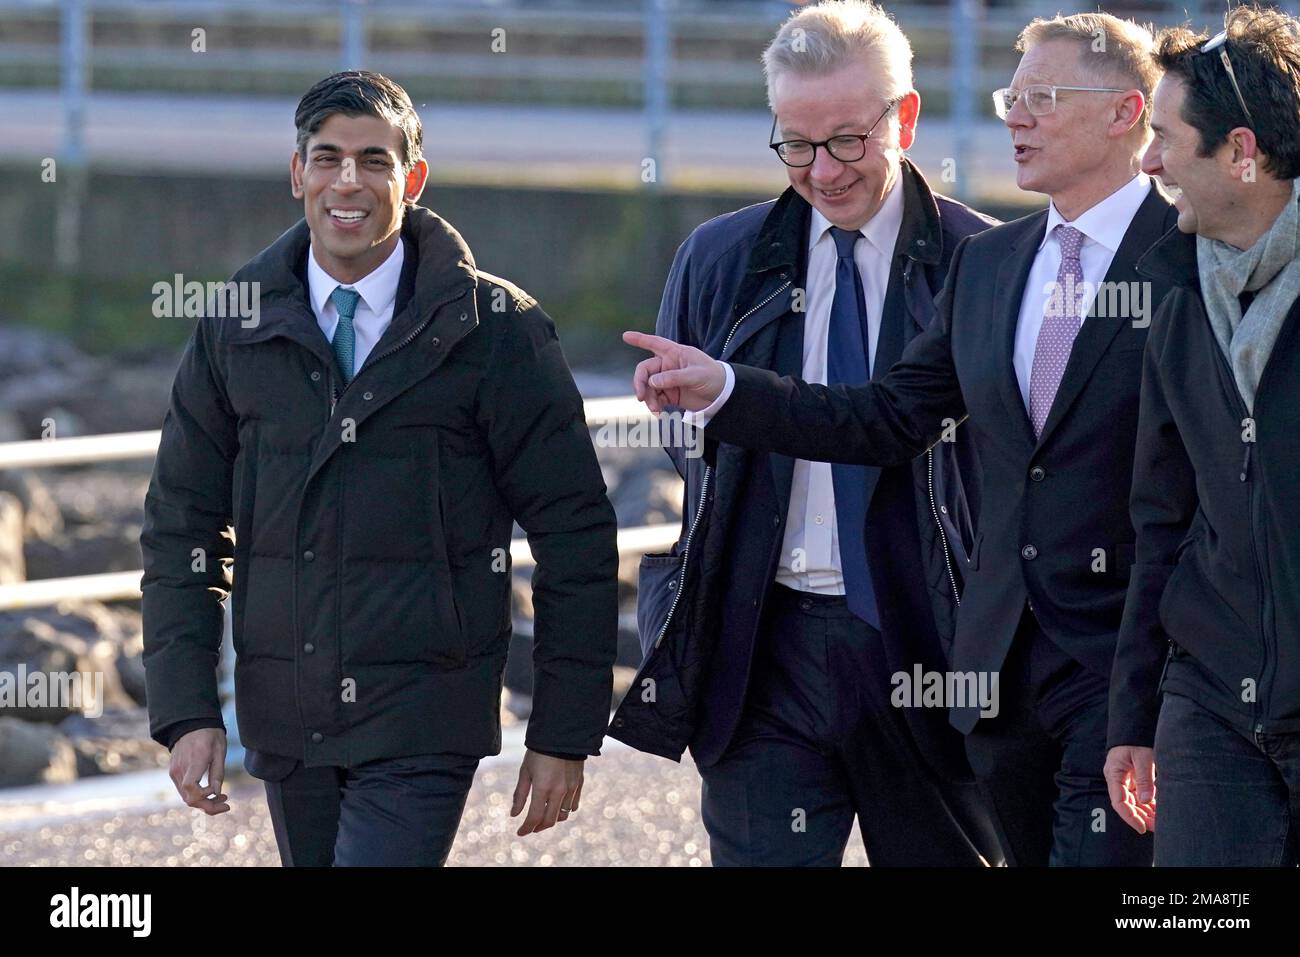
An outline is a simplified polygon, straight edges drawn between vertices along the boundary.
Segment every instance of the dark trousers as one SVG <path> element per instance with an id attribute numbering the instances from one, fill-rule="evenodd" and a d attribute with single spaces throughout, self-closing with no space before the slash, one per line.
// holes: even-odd
<path id="1" fill-rule="evenodd" d="M 990 810 L 1009 866 L 1151 866 L 1153 850 L 1151 835 L 1137 835 L 1112 810 L 1103 773 L 1106 751 L 1108 678 L 1094 674 L 1066 654 L 1043 633 L 1032 613 L 1026 609 L 999 678 L 999 714 L 980 720 L 966 739 L 967 753 Z"/>
<path id="2" fill-rule="evenodd" d="M 352 768 L 328 767 L 305 768 L 300 761 L 280 780 L 265 780 L 268 805 L 283 866 L 443 866 L 452 846 L 479 759 L 442 753 L 371 761 Z"/>
<path id="3" fill-rule="evenodd" d="M 714 866 L 840 865 L 856 815 L 870 865 L 977 865 L 998 859 L 998 845 L 973 783 L 940 782 L 922 758 L 900 710 L 890 704 L 891 683 L 879 632 L 850 612 L 843 597 L 802 593 L 774 584 L 756 649 L 748 696 L 736 735 L 718 763 L 702 768 L 702 811 Z"/>
<path id="4" fill-rule="evenodd" d="M 1162 698 L 1155 743 L 1157 798 L 1155 857 L 1156 866 L 1296 866 L 1300 858 L 1300 733 L 1277 734 L 1257 733 L 1235 727 L 1185 696 L 1167 693 Z"/>

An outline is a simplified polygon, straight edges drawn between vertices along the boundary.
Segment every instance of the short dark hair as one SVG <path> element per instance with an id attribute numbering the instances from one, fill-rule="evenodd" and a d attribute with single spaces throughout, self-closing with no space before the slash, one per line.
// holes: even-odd
<path id="1" fill-rule="evenodd" d="M 422 157 L 422 125 L 409 96 L 401 86 L 385 76 L 376 72 L 352 70 L 333 74 L 316 83 L 300 100 L 295 113 L 297 150 L 302 160 L 306 161 L 306 143 L 330 116 L 337 114 L 352 116 L 370 115 L 385 120 L 398 128 L 403 135 L 402 168 L 407 173 Z"/>
<path id="2" fill-rule="evenodd" d="M 1216 50 L 1204 55 L 1199 50 L 1209 38 L 1179 26 L 1162 32 L 1157 39 L 1156 62 L 1167 74 L 1181 78 L 1186 91 L 1180 117 L 1199 132 L 1198 156 L 1210 156 L 1225 140 L 1229 131 L 1242 125 L 1252 130 L 1265 158 L 1261 168 L 1279 180 L 1300 178 L 1300 21 L 1273 9 L 1243 5 L 1232 9 L 1224 20 L 1228 38 L 1220 49 L 1227 49 L 1239 87 L 1254 123 L 1243 112 L 1230 79 Z"/>

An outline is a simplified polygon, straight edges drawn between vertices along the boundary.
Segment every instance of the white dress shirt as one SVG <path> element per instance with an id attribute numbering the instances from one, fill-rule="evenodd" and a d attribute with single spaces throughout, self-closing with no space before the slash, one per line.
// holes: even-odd
<path id="1" fill-rule="evenodd" d="M 354 283 L 343 283 L 331 277 L 317 261 L 313 248 L 309 247 L 307 276 L 311 306 L 322 331 L 331 344 L 338 324 L 338 311 L 331 298 L 332 292 L 340 286 L 354 290 L 360 295 L 353 318 L 355 336 L 353 376 L 358 371 L 392 320 L 397 289 L 404 262 L 404 243 L 399 236 L 395 249 L 386 260 L 370 273 Z"/>
<path id="2" fill-rule="evenodd" d="M 1025 406 L 1029 408 L 1030 377 L 1038 338 L 1047 304 L 1056 282 L 1061 262 L 1061 247 L 1053 229 L 1062 223 L 1079 230 L 1084 236 L 1080 252 L 1080 263 L 1084 280 L 1095 295 L 1096 289 L 1104 280 L 1116 252 L 1134 216 L 1150 190 L 1150 178 L 1141 172 L 1125 185 L 1081 214 L 1072 222 L 1067 222 L 1052 203 L 1049 208 L 1045 234 L 1028 275 L 1019 314 L 1014 346 L 1014 369 Z M 1082 306 L 1085 318 L 1093 303 L 1090 297 Z"/>
<path id="3" fill-rule="evenodd" d="M 831 463 L 795 460 L 784 539 L 775 581 L 793 589 L 840 596 L 845 592 L 840 560 Z M 834 294 L 838 253 L 829 230 L 832 224 L 814 207 L 811 214 L 805 294 L 802 379 L 811 383 L 826 384 L 830 315 Z M 897 178 L 878 212 L 861 229 L 864 238 L 854 245 L 854 261 L 862 280 L 868 321 L 870 365 L 873 369 L 894 250 L 903 217 L 903 190 Z M 727 384 L 718 399 L 704 410 L 686 414 L 685 419 L 702 428 L 729 397 L 735 384 L 730 364 L 724 363 Z"/>

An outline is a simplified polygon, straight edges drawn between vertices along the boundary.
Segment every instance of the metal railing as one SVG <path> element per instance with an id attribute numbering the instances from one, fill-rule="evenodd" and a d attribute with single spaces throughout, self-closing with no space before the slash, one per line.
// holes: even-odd
<path id="1" fill-rule="evenodd" d="M 151 458 L 157 453 L 161 432 L 156 430 L 68 438 L 0 443 L 0 469 L 35 468 Z M 48 579 L 0 585 L 0 610 L 46 606 L 70 599 L 121 600 L 141 597 L 139 586 L 144 570 L 136 570 Z M 632 396 L 586 400 L 583 407 L 589 428 L 598 428 L 609 423 L 647 421 L 650 415 L 642 404 Z M 621 529 L 618 534 L 619 556 L 665 549 L 677 540 L 680 526 L 676 523 Z M 526 567 L 534 562 L 525 538 L 512 540 L 511 557 L 515 566 Z"/>

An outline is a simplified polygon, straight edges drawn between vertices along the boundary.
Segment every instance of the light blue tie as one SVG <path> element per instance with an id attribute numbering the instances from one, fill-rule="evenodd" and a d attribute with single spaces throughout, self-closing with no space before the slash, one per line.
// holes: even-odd
<path id="1" fill-rule="evenodd" d="M 330 297 L 338 312 L 338 322 L 332 341 L 333 350 L 344 384 L 349 383 L 353 377 L 353 372 L 355 345 L 355 331 L 353 321 L 356 307 L 360 297 L 357 291 L 339 286 L 334 289 Z"/>

